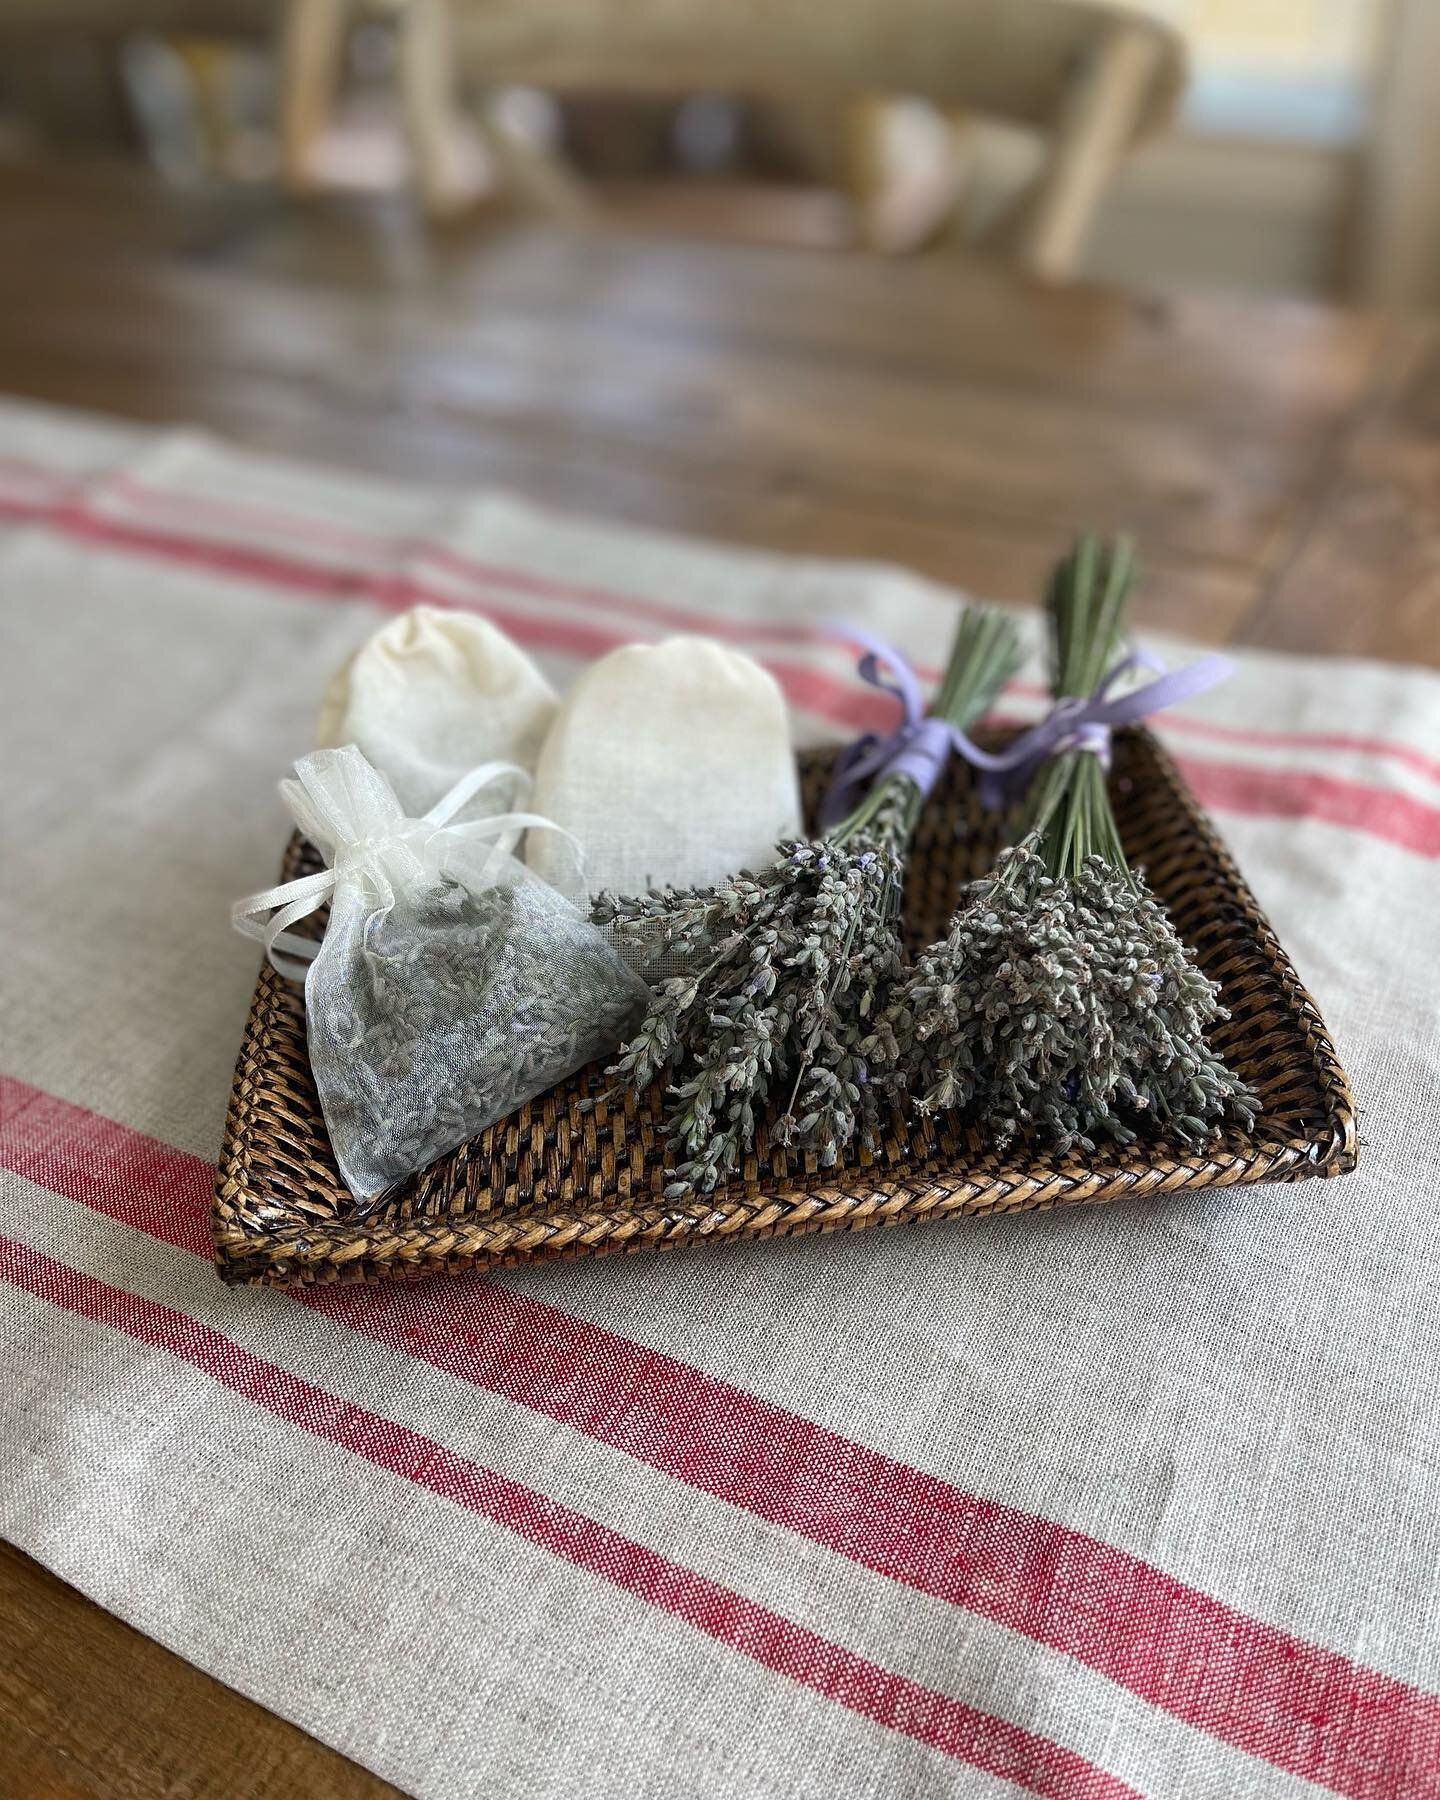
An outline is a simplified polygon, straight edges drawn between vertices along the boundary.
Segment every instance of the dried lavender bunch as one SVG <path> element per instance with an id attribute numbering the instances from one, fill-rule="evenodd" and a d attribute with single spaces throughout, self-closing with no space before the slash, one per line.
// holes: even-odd
<path id="1" fill-rule="evenodd" d="M 895 993 L 871 1045 L 881 1085 L 906 1091 L 922 1112 L 971 1107 L 1001 1143 L 1026 1130 L 1062 1152 L 1077 1144 L 1092 1152 L 1099 1136 L 1130 1143 L 1142 1122 L 1153 1121 L 1188 1143 L 1204 1143 L 1226 1117 L 1253 1124 L 1257 1099 L 1207 1046 L 1206 1033 L 1225 1014 L 1218 993 L 1177 935 L 1161 904 L 1125 859 L 1109 798 L 1103 761 L 1092 749 L 1066 749 L 1041 766 L 1028 795 L 1030 826 L 1022 843 L 1002 853 L 991 875 L 967 887 L 946 938 L 925 951 Z M 1130 545 L 1083 539 L 1052 580 L 1049 598 L 1056 698 L 1089 695 L 1100 684 L 1119 641 L 1135 566 Z"/>
<path id="2" fill-rule="evenodd" d="M 611 927 L 621 948 L 678 959 L 692 972 L 659 983 L 649 1013 L 611 1072 L 621 1086 L 640 1091 L 663 1079 L 672 1097 L 667 1133 L 675 1164 L 666 1197 L 713 1189 L 735 1169 L 771 1108 L 781 1108 L 772 1132 L 782 1144 L 815 1153 L 821 1167 L 831 1167 L 851 1140 L 874 1144 L 888 1101 L 868 1080 L 867 1051 L 891 988 L 904 971 L 899 926 L 905 850 L 925 799 L 920 784 L 908 774 L 881 775 L 850 814 L 819 838 L 783 842 L 773 865 L 757 872 L 743 871 L 711 888 L 630 897 L 598 896 L 591 918 Z M 966 730 L 988 707 L 1020 662 L 1015 625 L 996 613 L 972 607 L 964 613 L 931 715 Z"/>
<path id="3" fill-rule="evenodd" d="M 1222 1013 L 1214 986 L 1200 971 L 1158 902 L 1139 879 L 1100 856 L 1091 856 L 1072 877 L 1051 877 L 1035 837 L 1003 852 L 992 875 L 967 887 L 946 938 L 921 954 L 887 1016 L 907 1088 L 922 1113 L 973 1106 L 999 1145 L 1028 1130 L 1062 1152 L 1077 1145 L 1093 1152 L 1098 1136 L 1131 1143 L 1142 1120 L 1153 1120 L 1189 1143 L 1206 1141 L 1222 1116 L 1252 1120 L 1255 1101 L 1206 1044 L 1205 1032 Z"/>

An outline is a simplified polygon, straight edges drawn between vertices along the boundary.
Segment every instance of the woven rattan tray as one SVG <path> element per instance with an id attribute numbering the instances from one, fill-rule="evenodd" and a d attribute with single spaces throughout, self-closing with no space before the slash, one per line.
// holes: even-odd
<path id="1" fill-rule="evenodd" d="M 261 972 L 243 1037 L 221 1155 L 213 1218 L 216 1264 L 226 1281 L 278 1284 L 408 1278 L 448 1270 L 1047 1207 L 1348 1172 L 1355 1164 L 1354 1116 L 1348 1084 L 1321 1019 L 1223 846 L 1152 735 L 1141 728 L 1117 735 L 1112 787 L 1121 835 L 1207 972 L 1221 984 L 1232 1017 L 1216 1034 L 1216 1047 L 1260 1094 L 1264 1113 L 1254 1133 L 1228 1129 L 1202 1155 L 1159 1139 L 1084 1160 L 1048 1157 L 1019 1143 L 999 1155 L 970 1127 L 899 1119 L 878 1155 L 856 1153 L 845 1166 L 818 1174 L 760 1139 L 740 1178 L 709 1196 L 665 1201 L 659 1092 L 639 1103 L 577 1105 L 606 1085 L 598 1066 L 546 1094 L 425 1171 L 362 1223 L 337 1176 L 307 1059 L 301 990 L 266 966 Z M 917 946 L 942 934 L 960 885 L 992 863 L 1002 823 L 977 807 L 968 768 L 956 762 L 936 789 L 916 835 L 907 886 L 907 926 Z M 319 866 L 313 851 L 297 837 L 285 857 L 285 879 Z M 827 758 L 814 755 L 801 763 L 808 800 L 823 787 Z"/>

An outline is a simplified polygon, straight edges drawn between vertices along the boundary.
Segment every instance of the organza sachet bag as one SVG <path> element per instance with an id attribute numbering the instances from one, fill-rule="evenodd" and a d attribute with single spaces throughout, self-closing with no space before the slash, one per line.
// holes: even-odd
<path id="1" fill-rule="evenodd" d="M 233 916 L 237 929 L 261 941 L 279 973 L 304 980 L 309 1057 L 339 1172 L 358 1201 L 368 1202 L 597 1057 L 607 1055 L 629 1032 L 646 997 L 646 987 L 572 903 L 521 864 L 512 852 L 522 831 L 547 828 L 547 821 L 519 811 L 450 823 L 485 788 L 527 779 L 511 765 L 489 764 L 471 772 L 421 818 L 405 817 L 390 783 L 352 745 L 302 757 L 280 790 L 299 828 L 320 850 L 329 868 L 237 903 Z M 288 929 L 329 898 L 330 918 L 319 946 Z"/>

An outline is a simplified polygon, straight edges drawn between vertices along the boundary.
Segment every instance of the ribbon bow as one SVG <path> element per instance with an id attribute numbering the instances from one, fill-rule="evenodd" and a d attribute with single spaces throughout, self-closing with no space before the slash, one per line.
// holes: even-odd
<path id="1" fill-rule="evenodd" d="M 979 794 L 982 804 L 991 809 L 1003 807 L 1024 794 L 1041 763 L 1070 749 L 1097 754 L 1104 769 L 1110 768 L 1113 728 L 1138 721 L 1190 698 L 1227 679 L 1235 667 L 1227 657 L 1208 653 L 1180 670 L 1168 672 L 1160 659 L 1139 650 L 1116 661 L 1089 696 L 1066 696 L 1055 701 L 1046 715 L 1034 726 L 1021 733 L 999 752 L 984 751 L 956 728 L 951 731 L 955 749 L 980 773 Z M 1143 668 L 1156 674 L 1158 678 L 1113 699 L 1109 696 L 1115 684 Z"/>
<path id="2" fill-rule="evenodd" d="M 268 959 L 279 974 L 302 981 L 320 948 L 320 941 L 295 935 L 289 928 L 319 908 L 332 893 L 340 875 L 387 844 L 402 844 L 417 851 L 416 868 L 436 836 L 473 842 L 492 839 L 500 851 L 507 852 L 524 829 L 545 829 L 560 832 L 581 856 L 580 846 L 571 833 L 540 815 L 522 811 L 503 812 L 459 824 L 450 822 L 478 791 L 504 777 L 512 777 L 528 787 L 529 777 L 518 765 L 498 761 L 483 764 L 468 772 L 417 821 L 404 817 L 387 783 L 353 752 L 368 774 L 385 787 L 388 805 L 394 808 L 393 829 L 338 846 L 333 866 L 237 901 L 232 908 L 232 924 L 239 933 L 263 944 Z M 409 842 L 424 825 L 434 829 L 413 847 Z"/>
<path id="3" fill-rule="evenodd" d="M 897 700 L 902 715 L 900 724 L 887 736 L 868 732 L 848 746 L 838 758 L 818 818 L 822 831 L 838 823 L 852 810 L 859 792 L 881 775 L 905 775 L 917 785 L 922 796 L 928 795 L 955 744 L 955 730 L 943 720 L 926 715 L 922 690 L 913 668 L 897 650 L 861 627 L 847 626 L 837 634 L 864 647 L 856 670 L 864 682 Z M 888 669 L 894 679 L 886 680 L 883 670 Z"/>
<path id="4" fill-rule="evenodd" d="M 1059 698 L 1043 719 L 999 751 L 985 751 L 959 728 L 925 713 L 919 680 L 901 653 L 859 627 L 846 627 L 843 636 L 864 646 L 857 670 L 863 681 L 898 700 L 902 720 L 888 736 L 868 732 L 840 755 L 819 815 L 820 829 L 827 830 L 852 811 L 858 791 L 880 776 L 904 775 L 916 783 L 923 798 L 929 793 L 952 749 L 980 773 L 979 796 L 986 807 L 999 808 L 1024 791 L 1041 762 L 1068 749 L 1094 753 L 1109 768 L 1112 730 L 1184 701 L 1228 678 L 1234 666 L 1226 657 L 1209 653 L 1183 669 L 1168 674 L 1160 660 L 1138 651 L 1114 663 L 1091 695 Z M 1113 686 L 1142 667 L 1157 673 L 1158 679 L 1111 699 Z"/>

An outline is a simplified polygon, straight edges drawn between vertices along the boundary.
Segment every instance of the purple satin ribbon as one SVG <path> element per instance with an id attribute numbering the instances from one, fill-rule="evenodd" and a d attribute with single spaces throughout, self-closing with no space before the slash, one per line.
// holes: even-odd
<path id="1" fill-rule="evenodd" d="M 1182 702 L 1227 679 L 1234 667 L 1226 657 L 1209 653 L 1179 671 L 1167 672 L 1158 660 L 1140 651 L 1122 658 L 1108 671 L 1092 694 L 1057 700 L 1044 718 L 997 752 L 983 750 L 958 728 L 924 713 L 923 695 L 913 669 L 895 649 L 859 627 L 845 627 L 842 636 L 864 647 L 857 671 L 865 682 L 898 700 L 903 718 L 888 737 L 870 732 L 850 745 L 840 756 L 819 815 L 820 829 L 827 830 L 851 812 L 861 790 L 882 775 L 907 775 L 927 797 L 952 749 L 980 772 L 979 795 L 985 807 L 1003 807 L 1024 793 L 1041 763 L 1066 750 L 1094 753 L 1109 768 L 1112 730 Z M 1157 672 L 1157 679 L 1113 699 L 1108 696 L 1116 683 L 1140 669 Z"/>

